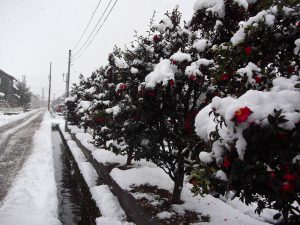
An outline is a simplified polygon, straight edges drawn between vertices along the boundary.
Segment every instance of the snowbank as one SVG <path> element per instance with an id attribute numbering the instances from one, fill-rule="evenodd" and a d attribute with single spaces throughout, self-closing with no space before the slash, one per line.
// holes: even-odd
<path id="1" fill-rule="evenodd" d="M 13 122 L 17 120 L 25 118 L 25 117 L 35 113 L 40 109 L 35 109 L 37 110 L 33 110 L 28 112 L 22 113 L 15 115 L 0 115 L 0 126 L 4 126 L 5 125 Z"/>
<path id="2" fill-rule="evenodd" d="M 40 224 L 47 225 L 56 225 L 60 224 L 58 217 L 58 204 L 56 184 L 55 181 L 53 159 L 50 117 L 48 113 L 45 116 L 40 128 L 35 134 L 33 138 L 33 150 L 17 177 L 7 195 L 3 201 L 0 210 L 0 224 L 11 225 L 36 225 Z"/>

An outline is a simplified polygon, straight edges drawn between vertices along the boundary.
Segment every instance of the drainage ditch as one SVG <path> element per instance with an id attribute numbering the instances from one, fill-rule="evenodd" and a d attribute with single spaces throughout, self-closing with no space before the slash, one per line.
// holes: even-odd
<path id="1" fill-rule="evenodd" d="M 58 206 L 59 214 L 59 218 L 62 224 L 71 225 L 95 225 L 95 219 L 100 216 L 100 214 L 96 206 L 95 202 L 91 199 L 91 195 L 89 189 L 85 183 L 80 173 L 77 165 L 70 151 L 66 145 L 63 141 L 57 128 L 53 127 L 52 135 L 54 155 L 55 179 L 56 179 L 58 199 L 59 207 Z"/>

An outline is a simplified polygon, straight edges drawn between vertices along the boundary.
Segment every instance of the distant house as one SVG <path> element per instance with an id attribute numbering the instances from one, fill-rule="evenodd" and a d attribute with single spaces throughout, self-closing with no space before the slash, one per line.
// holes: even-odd
<path id="1" fill-rule="evenodd" d="M 0 104 L 7 104 L 11 106 L 16 106 L 19 104 L 20 98 L 21 97 L 16 94 L 17 90 L 16 83 L 18 82 L 14 77 L 8 74 L 1 70 L 0 71 Z"/>
<path id="2" fill-rule="evenodd" d="M 40 102 L 38 97 L 32 94 L 31 97 L 31 106 L 33 109 L 40 108 Z"/>

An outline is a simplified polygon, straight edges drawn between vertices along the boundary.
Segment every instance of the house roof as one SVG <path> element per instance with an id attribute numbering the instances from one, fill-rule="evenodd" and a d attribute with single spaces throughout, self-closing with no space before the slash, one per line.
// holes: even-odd
<path id="1" fill-rule="evenodd" d="M 16 81 L 18 80 L 14 77 L 8 74 L 7 73 L 0 69 L 0 75 L 5 75 Z"/>

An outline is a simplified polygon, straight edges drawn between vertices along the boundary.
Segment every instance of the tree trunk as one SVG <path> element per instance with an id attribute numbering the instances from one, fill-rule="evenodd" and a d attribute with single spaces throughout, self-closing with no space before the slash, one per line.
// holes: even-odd
<path id="1" fill-rule="evenodd" d="M 183 161 L 178 163 L 178 169 L 175 174 L 173 194 L 172 195 L 172 203 L 174 204 L 178 204 L 182 203 L 181 198 L 181 194 L 183 185 L 184 175 L 184 165 Z"/>
<path id="2" fill-rule="evenodd" d="M 127 160 L 126 165 L 131 165 L 132 164 L 133 154 L 132 152 L 128 152 L 127 156 Z"/>

